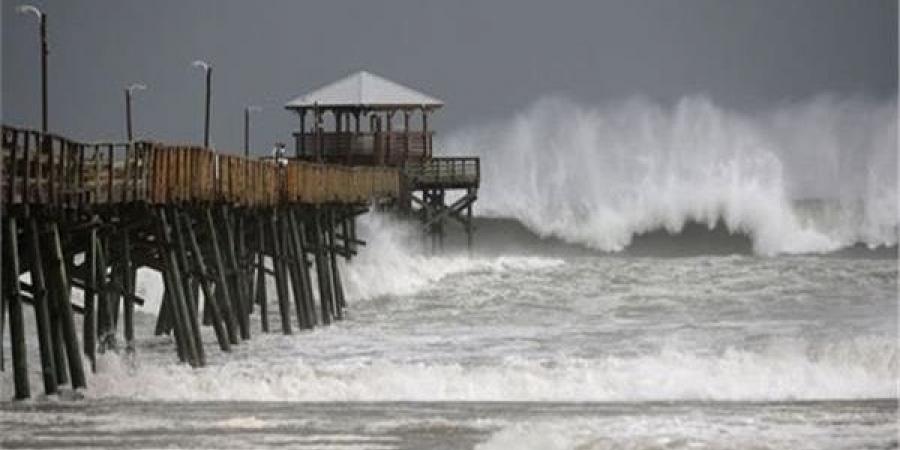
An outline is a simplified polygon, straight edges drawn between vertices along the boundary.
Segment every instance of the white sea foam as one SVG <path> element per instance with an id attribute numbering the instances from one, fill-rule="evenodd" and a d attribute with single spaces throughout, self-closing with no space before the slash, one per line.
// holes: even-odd
<path id="1" fill-rule="evenodd" d="M 823 434 L 818 420 L 790 414 L 774 420 L 764 416 L 754 416 L 759 411 L 742 411 L 743 416 L 737 419 L 729 414 L 705 414 L 695 410 L 685 414 L 643 414 L 632 416 L 608 415 L 599 417 L 533 420 L 509 423 L 498 430 L 485 441 L 475 446 L 476 450 L 502 450 L 514 448 L 521 450 L 646 450 L 703 449 L 731 450 L 746 449 L 782 449 L 811 450 L 880 447 L 892 447 L 896 439 L 896 425 L 876 415 L 869 417 L 859 413 L 835 413 L 817 412 L 816 417 L 822 421 L 834 423 L 839 430 Z"/>
<path id="2" fill-rule="evenodd" d="M 314 361 L 295 355 L 258 355 L 246 360 L 228 360 L 219 365 L 198 369 L 173 364 L 145 365 L 136 370 L 115 355 L 103 355 L 99 372 L 90 379 L 87 396 L 174 400 L 313 401 L 379 400 L 622 401 L 677 400 L 771 400 L 895 398 L 897 394 L 897 345 L 891 338 L 858 337 L 846 341 L 828 344 L 794 341 L 778 342 L 761 351 L 730 349 L 718 354 L 705 355 L 682 349 L 665 348 L 660 351 L 629 357 L 602 357 L 587 359 L 561 357 L 538 360 L 510 357 L 487 364 L 466 365 L 457 363 L 404 361 L 380 358 L 339 361 Z"/>
<path id="3" fill-rule="evenodd" d="M 897 244 L 898 211 L 897 180 L 897 103 L 825 97 L 756 114 L 743 114 L 722 109 L 703 97 L 692 97 L 669 108 L 638 99 L 602 107 L 588 107 L 560 98 L 544 98 L 511 120 L 455 133 L 444 144 L 446 154 L 479 154 L 482 158 L 482 185 L 478 207 L 480 214 L 516 218 L 535 232 L 613 252 L 628 246 L 634 235 L 660 228 L 676 233 L 690 221 L 714 225 L 721 220 L 732 232 L 749 233 L 759 254 L 831 251 L 860 241 L 872 246 Z M 825 199 L 811 208 L 797 209 L 800 199 Z"/>

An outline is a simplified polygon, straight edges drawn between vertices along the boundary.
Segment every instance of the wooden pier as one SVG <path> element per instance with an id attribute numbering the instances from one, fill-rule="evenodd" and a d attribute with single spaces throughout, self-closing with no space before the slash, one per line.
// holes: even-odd
<path id="1" fill-rule="evenodd" d="M 86 370 L 96 371 L 97 354 L 111 350 L 133 351 L 136 337 L 134 313 L 145 301 L 136 294 L 136 273 L 143 266 L 161 272 L 165 290 L 153 332 L 172 335 L 178 360 L 199 368 L 207 363 L 201 327 L 210 326 L 223 353 L 251 338 L 251 320 L 258 320 L 262 331 L 288 334 L 345 319 L 347 305 L 338 258 L 351 259 L 365 243 L 356 234 L 356 218 L 373 207 L 417 211 L 425 231 L 434 236 L 442 235 L 445 218 L 459 219 L 471 239 L 471 208 L 481 176 L 478 158 L 432 158 L 430 138 L 414 153 L 407 138 L 399 158 L 390 137 L 379 134 L 373 142 L 386 142 L 387 147 L 326 148 L 320 108 L 316 104 L 313 157 L 299 153 L 293 158 L 246 158 L 195 146 L 182 146 L 146 141 L 83 143 L 40 131 L 3 126 L 0 159 L 0 212 L 2 216 L 2 273 L 0 277 L 0 370 L 7 370 L 3 339 L 9 334 L 15 399 L 30 398 L 29 364 L 39 365 L 45 394 L 56 394 L 61 387 L 86 388 Z M 26 339 L 25 307 L 33 308 L 35 339 Z M 444 206 L 444 191 L 464 188 L 463 199 Z M 269 298 L 275 299 L 279 324 L 269 324 Z M 28 361 L 28 342 L 37 341 L 39 361 Z M 361 115 L 371 114 L 372 105 L 361 105 L 355 112 L 357 132 Z M 347 128 L 339 125 L 333 142 L 348 142 Z M 82 302 L 72 302 L 75 288 L 84 293 Z M 334 109 L 337 123 L 347 109 Z M 352 152 L 366 153 L 354 163 Z M 274 280 L 272 292 L 267 289 L 268 279 Z"/>

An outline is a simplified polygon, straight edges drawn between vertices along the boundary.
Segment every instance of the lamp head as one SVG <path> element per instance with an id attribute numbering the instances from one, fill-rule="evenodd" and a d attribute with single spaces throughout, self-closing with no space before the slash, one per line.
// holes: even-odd
<path id="1" fill-rule="evenodd" d="M 31 13 L 36 15 L 39 20 L 43 20 L 43 13 L 36 7 L 32 5 L 21 5 L 16 9 L 18 13 L 27 14 Z"/>
<path id="2" fill-rule="evenodd" d="M 200 60 L 194 60 L 191 65 L 194 67 L 197 67 L 202 69 L 205 71 L 209 71 L 210 67 L 212 66 L 208 63 L 204 61 Z"/>
<path id="3" fill-rule="evenodd" d="M 131 94 L 135 91 L 142 90 L 146 90 L 147 86 L 141 83 L 133 83 L 127 87 L 127 89 Z"/>

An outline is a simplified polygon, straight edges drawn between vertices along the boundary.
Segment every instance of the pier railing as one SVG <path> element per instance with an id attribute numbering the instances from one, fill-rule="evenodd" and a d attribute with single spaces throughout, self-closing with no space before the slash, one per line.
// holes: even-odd
<path id="1" fill-rule="evenodd" d="M 430 155 L 434 133 L 430 132 L 399 131 L 385 132 L 349 132 L 293 133 L 300 158 L 314 160 L 318 160 L 320 151 L 323 161 L 349 165 L 381 165 L 398 166 L 407 161 L 421 161 L 427 159 Z"/>
<path id="2" fill-rule="evenodd" d="M 4 126 L 2 130 L 2 192 L 4 205 L 41 205 L 73 208 L 90 204 L 102 204 L 135 201 L 145 197 L 147 186 L 147 149 L 145 144 L 113 143 L 80 143 L 52 134 L 44 134 L 38 131 L 13 128 Z"/>
<path id="3" fill-rule="evenodd" d="M 480 182 L 480 157 L 440 157 L 421 162 L 408 162 L 403 167 L 403 175 L 412 186 L 423 188 L 431 186 L 448 188 L 453 187 L 460 188 L 478 186 Z"/>
<path id="4" fill-rule="evenodd" d="M 364 203 L 374 198 L 396 197 L 399 192 L 399 169 L 384 167 L 353 167 L 311 163 L 293 160 L 282 166 L 271 160 L 249 159 L 239 156 L 219 153 L 198 146 L 176 146 L 153 142 L 82 143 L 38 131 L 2 126 L 2 175 L 0 187 L 4 207 L 27 205 L 69 209 L 131 202 L 164 203 L 224 201 L 245 206 L 269 206 L 282 201 L 305 203 Z"/>

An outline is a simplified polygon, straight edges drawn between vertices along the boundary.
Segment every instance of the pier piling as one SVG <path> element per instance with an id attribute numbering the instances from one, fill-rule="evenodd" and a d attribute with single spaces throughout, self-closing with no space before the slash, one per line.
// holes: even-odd
<path id="1" fill-rule="evenodd" d="M 4 239 L 6 259 L 4 266 L 8 269 L 4 275 L 6 280 L 7 290 L 5 294 L 9 311 L 13 369 L 14 375 L 14 394 L 16 399 L 25 399 L 30 397 L 30 387 L 28 373 L 27 353 L 21 294 L 19 281 L 20 265 L 18 250 L 18 230 L 15 218 L 11 217 L 6 220 L 5 228 L 6 234 Z"/>
<path id="2" fill-rule="evenodd" d="M 40 248 L 40 237 L 36 218 L 32 217 L 29 222 L 30 244 L 31 255 L 30 268 L 32 287 L 32 304 L 35 315 L 41 363 L 42 374 L 45 394 L 50 395 L 57 392 L 57 382 L 51 333 L 51 327 L 47 291 Z"/>

